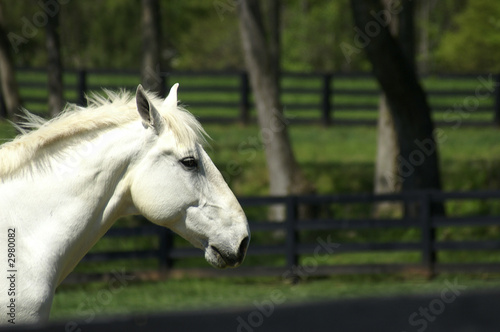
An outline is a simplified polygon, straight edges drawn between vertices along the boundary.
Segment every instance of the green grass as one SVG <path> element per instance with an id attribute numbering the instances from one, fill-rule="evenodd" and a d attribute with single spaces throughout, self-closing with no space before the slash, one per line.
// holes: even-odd
<path id="1" fill-rule="evenodd" d="M 0 144 L 9 140 L 16 136 L 16 132 L 14 128 L 11 124 L 6 121 L 1 121 L 0 119 Z"/>
<path id="2" fill-rule="evenodd" d="M 391 275 L 357 275 L 335 276 L 327 278 L 306 278 L 295 285 L 285 282 L 280 278 L 239 278 L 202 279 L 196 278 L 170 279 L 165 281 L 153 282 L 124 279 L 123 283 L 116 282 L 113 278 L 107 282 L 61 286 L 56 293 L 51 314 L 51 320 L 92 320 L 96 317 L 117 314 L 122 315 L 200 309 L 228 309 L 238 307 L 255 308 L 255 305 L 278 298 L 284 304 L 324 300 L 366 297 L 379 297 L 416 294 L 434 294 L 439 295 L 449 282 L 465 287 L 465 291 L 492 289 L 500 287 L 500 276 L 491 274 L 467 275 L 441 275 L 431 281 L 419 275 Z"/>
<path id="3" fill-rule="evenodd" d="M 343 192 L 371 192 L 373 185 L 374 162 L 376 151 L 376 127 L 334 127 L 326 128 L 311 126 L 290 126 L 290 134 L 296 157 L 308 176 L 314 183 L 320 193 Z M 494 128 L 457 128 L 446 127 L 440 128 L 442 140 L 439 148 L 444 189 L 449 191 L 460 190 L 474 190 L 500 188 L 500 172 L 498 168 L 500 161 L 500 131 Z M 212 148 L 208 152 L 235 191 L 240 195 L 262 194 L 267 191 L 267 177 L 262 143 L 256 126 L 242 127 L 230 127 L 219 125 L 205 125 L 206 129 L 213 139 Z"/>
<path id="4" fill-rule="evenodd" d="M 322 299 L 430 292 L 440 292 L 445 278 L 457 278 L 471 289 L 500 286 L 500 276 L 492 274 L 480 275 L 443 275 L 431 281 L 418 276 L 404 275 L 339 276 L 322 279 L 311 278 L 293 287 L 278 278 L 175 279 L 157 282 L 132 281 L 108 300 L 99 300 L 109 289 L 109 283 L 92 283 L 81 285 L 64 285 L 57 291 L 51 319 L 88 318 L 89 310 L 101 315 L 217 307 L 252 306 L 253 301 L 264 301 L 274 291 L 282 292 L 288 303 Z M 374 163 L 376 149 L 376 127 L 341 127 L 297 126 L 290 126 L 290 135 L 296 156 L 307 177 L 312 181 L 320 194 L 372 192 Z M 448 191 L 500 189 L 500 131 L 495 128 L 467 128 L 459 125 L 458 128 L 446 127 L 440 129 L 443 138 L 439 147 L 443 188 Z M 268 193 L 268 178 L 260 133 L 256 125 L 246 126 L 204 125 L 213 140 L 208 152 L 235 193 L 240 196 L 251 195 L 264 195 Z M 419 262 L 420 254 L 414 251 L 335 254 L 327 257 L 324 264 L 402 263 Z M 333 240 L 339 243 L 371 241 L 418 241 L 420 233 L 417 229 L 404 230 L 340 231 L 331 234 Z M 477 240 L 497 240 L 500 235 L 499 227 L 444 227 L 438 229 L 437 238 L 444 241 Z M 447 213 L 454 216 L 477 215 L 500 215 L 500 204 L 496 201 L 451 201 L 446 204 Z M 108 272 L 113 269 L 131 271 L 157 268 L 156 259 L 98 263 L 82 263 L 75 269 L 79 272 Z M 440 251 L 438 255 L 438 262 L 500 262 L 498 251 Z M 151 249 L 157 247 L 156 238 L 146 237 L 130 241 L 126 239 L 102 239 L 92 251 Z M 372 208 L 368 205 L 359 204 L 347 206 L 334 205 L 326 208 L 337 216 L 353 218 L 369 215 Z M 279 255 L 262 257 L 247 257 L 245 265 L 284 266 L 284 257 Z M 252 243 L 279 243 L 283 239 L 271 234 L 253 234 Z M 12 138 L 16 133 L 8 123 L 0 121 L 0 142 Z M 200 251 L 200 257 L 177 262 L 180 267 L 207 267 Z M 338 116 L 366 118 L 376 116 L 376 112 L 339 112 Z M 251 219 L 263 219 L 266 210 L 256 208 L 245 211 Z M 304 241 L 311 241 L 325 233 L 305 232 L 299 234 Z M 343 79 L 342 85 L 374 86 L 373 82 L 360 83 Z M 134 220 L 119 220 L 121 226 L 135 225 Z M 175 238 L 176 245 L 187 245 L 183 239 Z M 293 112 L 288 115 L 307 116 L 306 112 Z M 303 84 L 312 86 L 318 83 L 305 80 Z M 443 114 L 435 113 L 435 120 L 443 119 Z M 286 83 L 294 87 L 299 81 Z M 301 256 L 303 262 L 311 257 Z M 127 78 L 127 85 L 134 79 Z M 92 84 L 101 84 L 98 79 Z"/>
<path id="5" fill-rule="evenodd" d="M 322 194 L 372 192 L 374 163 L 376 147 L 376 129 L 367 127 L 340 127 L 324 128 L 312 126 L 291 126 L 290 133 L 296 155 L 307 176 Z M 493 189 L 500 187 L 500 161 L 496 156 L 500 155 L 500 147 L 497 143 L 500 133 L 497 129 L 444 128 L 442 137 L 446 137 L 440 147 L 442 171 L 444 189 L 450 191 Z M 257 127 L 206 125 L 206 129 L 213 139 L 208 152 L 236 194 L 240 196 L 253 195 L 264 195 L 268 193 L 268 178 L 264 155 Z M 395 242 L 399 241 L 416 242 L 421 238 L 419 229 L 383 230 L 340 230 L 330 233 L 334 242 L 342 243 L 355 242 Z M 340 254 L 330 258 L 329 264 L 364 263 L 368 262 L 389 263 L 419 262 L 420 256 L 414 252 L 402 252 L 394 253 L 380 252 L 364 253 Z M 438 239 L 444 241 L 494 240 L 500 236 L 500 230 L 496 227 L 444 227 L 438 229 Z M 500 203 L 496 200 L 484 201 L 472 200 L 468 201 L 452 200 L 446 203 L 447 213 L 452 216 L 481 215 L 500 215 Z M 334 204 L 323 207 L 337 218 L 357 218 L 370 217 L 373 206 L 369 204 L 356 204 L 344 205 Z M 95 250 L 105 250 L 109 248 L 144 249 L 146 244 L 156 246 L 146 239 L 141 239 L 132 248 L 129 241 L 122 245 L 114 244 L 115 239 L 106 244 L 106 239 L 100 242 Z M 245 265 L 284 265 L 284 256 L 267 256 L 263 257 L 248 257 Z M 281 244 L 283 239 L 261 231 L 252 235 L 252 244 Z M 500 263 L 500 254 L 493 252 L 483 255 L 478 252 L 468 252 L 467 261 L 489 259 Z M 110 266 L 105 264 L 82 264 L 76 270 L 82 272 L 90 271 L 99 272 L 109 271 Z M 245 208 L 246 214 L 252 220 L 262 220 L 268 211 L 264 208 Z M 130 270 L 156 269 L 156 261 L 135 261 L 130 264 Z M 206 266 L 200 251 L 199 258 L 183 260 L 176 263 L 178 267 Z M 439 262 L 454 262 L 465 257 L 463 253 L 449 252 L 438 255 Z M 301 241 L 312 244 L 318 236 L 325 236 L 324 232 L 301 232 Z M 176 245 L 188 245 L 176 236 Z M 111 263 L 118 266 L 124 262 Z"/>

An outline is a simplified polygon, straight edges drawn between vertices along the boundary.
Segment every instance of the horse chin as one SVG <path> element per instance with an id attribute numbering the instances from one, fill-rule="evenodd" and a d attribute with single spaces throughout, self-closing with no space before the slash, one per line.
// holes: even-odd
<path id="1" fill-rule="evenodd" d="M 205 258 L 207 262 L 211 265 L 216 268 L 223 269 L 229 266 L 228 265 L 227 263 L 224 259 L 219 251 L 210 246 L 205 249 Z"/>

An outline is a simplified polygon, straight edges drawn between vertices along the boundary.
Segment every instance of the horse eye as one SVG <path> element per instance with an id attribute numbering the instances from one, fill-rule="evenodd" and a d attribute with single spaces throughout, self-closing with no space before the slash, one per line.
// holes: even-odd
<path id="1" fill-rule="evenodd" d="M 192 170 L 196 169 L 198 167 L 198 163 L 196 159 L 193 157 L 187 157 L 180 160 L 181 164 L 187 168 L 187 169 Z"/>

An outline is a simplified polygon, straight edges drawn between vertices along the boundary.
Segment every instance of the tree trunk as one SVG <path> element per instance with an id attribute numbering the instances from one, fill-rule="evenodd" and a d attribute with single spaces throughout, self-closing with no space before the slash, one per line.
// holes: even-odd
<path id="1" fill-rule="evenodd" d="M 46 45 L 48 57 L 48 66 L 47 70 L 48 78 L 48 86 L 49 94 L 48 101 L 49 113 L 51 117 L 55 116 L 64 108 L 63 85 L 63 74 L 61 57 L 60 52 L 59 23 L 59 16 L 60 10 L 53 15 L 48 15 L 48 20 L 46 28 Z"/>
<path id="2" fill-rule="evenodd" d="M 238 7 L 241 37 L 245 60 L 256 105 L 261 138 L 264 145 L 270 182 L 270 195 L 279 196 L 313 192 L 313 187 L 305 177 L 296 161 L 291 145 L 287 128 L 287 122 L 284 116 L 280 99 L 280 89 L 279 46 L 275 43 L 280 40 L 276 32 L 279 27 L 270 28 L 271 36 L 266 35 L 261 11 L 258 0 L 243 0 L 238 2 Z M 271 214 L 272 220 L 284 220 L 284 208 L 275 208 Z M 279 1 L 272 0 L 270 17 L 274 17 L 275 25 L 278 21 L 279 14 L 271 10 L 279 10 Z"/>
<path id="3" fill-rule="evenodd" d="M 155 92 L 164 97 L 166 92 L 165 90 L 161 75 L 160 58 L 160 40 L 161 36 L 160 13 L 160 6 L 158 0 L 142 0 L 142 35 L 143 47 L 141 73 L 141 79 L 143 87 L 147 90 Z"/>
<path id="4" fill-rule="evenodd" d="M 401 192 L 401 183 L 398 179 L 398 167 L 397 158 L 399 154 L 399 148 L 397 142 L 397 137 L 394 126 L 394 122 L 385 95 L 382 94 L 379 105 L 379 113 L 377 127 L 377 152 L 375 168 L 374 191 L 377 194 L 383 194 Z M 414 66 L 414 60 L 415 56 L 414 43 L 413 5 L 407 0 L 401 4 L 399 15 L 395 15 L 391 14 L 390 21 L 388 26 L 389 30 L 394 37 L 399 39 L 403 51 L 408 61 Z M 375 206 L 375 216 L 400 215 L 404 206 L 399 202 L 382 202 Z M 392 0 L 383 0 L 384 7 L 388 14 L 392 4 Z"/>
<path id="5" fill-rule="evenodd" d="M 415 26 L 414 22 L 415 12 L 415 2 L 412 0 L 401 0 L 401 7 L 398 19 L 396 30 L 398 31 L 397 36 L 399 42 L 401 46 L 402 51 L 406 58 L 415 73 L 416 68 L 415 61 Z"/>
<path id="6" fill-rule="evenodd" d="M 399 192 L 401 191 L 401 183 L 398 177 L 398 171 L 397 158 L 399 151 L 395 129 L 393 120 L 385 95 L 381 95 L 379 105 L 379 112 L 377 126 L 377 150 L 375 168 L 374 190 L 375 194 L 385 194 Z M 375 205 L 374 215 L 378 216 L 399 215 L 402 213 L 402 204 L 398 202 L 382 202 Z"/>
<path id="7" fill-rule="evenodd" d="M 16 115 L 21 105 L 21 100 L 15 74 L 15 69 L 11 51 L 11 45 L 10 45 L 5 27 L 3 12 L 2 7 L 2 3 L 0 3 L 0 79 L 2 99 L 5 109 L 2 111 L 3 107 L 0 107 L 1 117 L 7 118 L 13 121 L 18 120 Z"/>
<path id="8" fill-rule="evenodd" d="M 438 147 L 433 133 L 434 127 L 431 117 L 431 111 L 424 91 L 420 85 L 413 66 L 406 58 L 401 47 L 392 35 L 386 26 L 379 26 L 379 33 L 372 36 L 366 45 L 365 50 L 372 65 L 374 74 L 386 96 L 388 105 L 393 118 L 397 141 L 399 147 L 398 164 L 398 177 L 403 191 L 412 191 L 422 189 L 441 189 L 441 183 L 439 170 Z M 379 13 L 384 9 L 379 1 L 365 0 L 351 0 L 355 23 L 358 29 L 362 31 L 376 22 L 372 13 Z M 434 213 L 443 213 L 442 204 L 436 204 L 433 208 Z M 409 213 L 413 214 L 410 208 Z"/>

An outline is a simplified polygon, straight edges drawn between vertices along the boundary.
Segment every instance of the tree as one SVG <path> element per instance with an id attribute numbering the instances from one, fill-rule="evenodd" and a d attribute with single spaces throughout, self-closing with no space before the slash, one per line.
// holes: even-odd
<path id="1" fill-rule="evenodd" d="M 474 1 L 468 1 L 464 11 L 454 16 L 452 21 L 453 29 L 448 30 L 444 35 L 436 53 L 437 60 L 440 68 L 451 71 L 482 72 L 486 71 L 493 72 L 500 72 L 500 63 L 498 60 L 498 54 L 500 51 L 500 39 L 499 35 L 500 27 L 500 2 L 496 1 L 482 0 L 476 0 Z"/>
<path id="2" fill-rule="evenodd" d="M 284 2 L 282 30 L 283 47 L 282 68 L 293 71 L 348 71 L 352 68 L 359 70 L 360 63 L 367 63 L 363 57 L 354 57 L 346 58 L 339 46 L 352 41 L 352 22 L 344 16 L 349 10 L 349 2 L 344 0 L 339 1 L 323 0 L 306 1 L 302 0 L 290 0 Z"/>
<path id="3" fill-rule="evenodd" d="M 0 1 L 0 78 L 3 100 L 5 107 L 5 113 L 0 115 L 15 121 L 16 119 L 16 114 L 21 105 L 21 100 L 18 87 L 15 76 L 15 69 L 11 51 L 10 43 L 6 31 L 2 5 Z"/>
<path id="4" fill-rule="evenodd" d="M 382 95 L 380 99 L 378 120 L 377 127 L 377 151 L 375 167 L 374 192 L 380 194 L 399 192 L 401 189 L 401 182 L 398 176 L 398 162 L 399 148 L 397 142 L 397 137 L 391 112 L 390 111 L 386 96 Z M 386 18 L 389 29 L 392 35 L 398 39 L 405 57 L 411 67 L 415 69 L 415 44 L 414 23 L 413 19 L 414 11 L 414 6 L 411 0 L 402 1 L 397 11 L 400 13 Z M 402 205 L 397 202 L 384 202 L 376 205 L 376 214 L 398 213 Z M 391 0 L 384 0 L 384 7 L 385 13 L 390 13 L 391 5 Z"/>
<path id="5" fill-rule="evenodd" d="M 49 14 L 46 29 L 47 66 L 48 86 L 49 93 L 48 102 L 49 112 L 50 116 L 54 117 L 62 110 L 64 105 L 63 88 L 63 71 L 60 50 L 59 25 L 59 20 L 60 10 Z M 50 0 L 45 2 L 49 5 Z"/>
<path id="6" fill-rule="evenodd" d="M 142 79 L 142 84 L 145 89 L 156 92 L 161 95 L 165 95 L 165 91 L 163 91 L 163 87 L 161 75 L 160 60 L 160 38 L 161 34 L 160 15 L 160 8 L 158 0 L 142 0 L 142 35 L 143 47 L 141 73 Z"/>
<path id="7" fill-rule="evenodd" d="M 312 186 L 303 174 L 294 156 L 280 99 L 280 77 L 279 16 L 280 4 L 279 0 L 266 1 L 269 7 L 267 15 L 269 23 L 267 33 L 265 27 L 259 0 L 241 0 L 238 4 L 240 31 L 245 61 L 250 80 L 256 106 L 259 127 L 264 146 L 270 182 L 270 195 L 283 195 L 313 192 Z M 283 219 L 284 210 L 275 209 L 272 218 L 279 220 Z"/>
<path id="8" fill-rule="evenodd" d="M 419 41 L 418 47 L 420 58 L 418 62 L 418 69 L 420 73 L 428 73 L 430 68 L 430 47 L 429 28 L 431 8 L 432 5 L 431 2 L 436 0 L 424 0 L 419 2 L 419 4 L 416 9 L 416 14 L 418 18 L 420 24 L 420 28 L 418 29 L 419 35 L 418 39 Z"/>
<path id="9" fill-rule="evenodd" d="M 364 48 L 368 58 L 372 65 L 374 75 L 381 86 L 386 98 L 393 119 L 399 151 L 398 160 L 398 177 L 403 191 L 410 191 L 422 189 L 441 189 L 437 141 L 434 136 L 434 127 L 431 117 L 431 110 L 427 100 L 426 95 L 419 82 L 413 66 L 406 58 L 403 49 L 391 34 L 387 26 L 379 23 L 376 34 L 369 31 L 370 39 L 366 44 Z M 351 0 L 351 4 L 355 22 L 358 31 L 366 31 L 377 22 L 373 15 L 384 13 L 384 9 L 380 1 L 364 0 Z M 439 213 L 443 211 L 442 205 L 434 205 L 433 212 Z M 407 212 L 412 213 L 411 209 Z"/>

